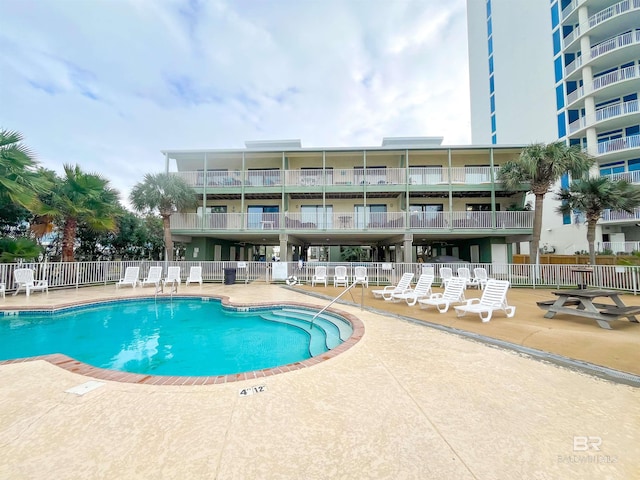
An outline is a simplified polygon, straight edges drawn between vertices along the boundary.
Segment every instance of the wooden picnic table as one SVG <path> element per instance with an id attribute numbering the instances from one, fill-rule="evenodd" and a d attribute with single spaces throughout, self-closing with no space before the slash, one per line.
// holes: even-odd
<path id="1" fill-rule="evenodd" d="M 552 293 L 558 297 L 556 300 L 537 302 L 538 306 L 547 311 L 544 318 L 553 318 L 557 313 L 561 313 L 595 319 L 599 326 L 605 329 L 611 329 L 610 322 L 624 317 L 628 318 L 630 322 L 639 323 L 635 315 L 640 313 L 640 306 L 626 306 L 620 297 L 618 292 L 614 290 L 596 289 L 577 289 L 575 290 L 565 290 L 553 291 Z M 594 303 L 594 299 L 599 297 L 608 298 L 614 303 Z"/>

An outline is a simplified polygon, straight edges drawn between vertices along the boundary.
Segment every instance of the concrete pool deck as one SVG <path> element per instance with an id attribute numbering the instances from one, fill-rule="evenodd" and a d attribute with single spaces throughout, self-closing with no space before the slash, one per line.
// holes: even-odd
<path id="1" fill-rule="evenodd" d="M 565 479 L 640 479 L 640 388 L 609 381 L 420 325 L 423 319 L 566 355 L 574 344 L 576 358 L 630 373 L 640 364 L 640 325 L 624 321 L 615 322 L 611 331 L 601 329 L 593 320 L 573 318 L 544 319 L 534 301 L 553 298 L 549 291 L 511 289 L 508 299 L 518 308 L 515 318 L 507 319 L 498 311 L 490 323 L 482 324 L 476 315 L 457 319 L 452 311 L 444 314 L 368 298 L 365 291 L 365 311 L 353 303 L 336 307 L 360 318 L 366 327 L 362 340 L 341 355 L 308 368 L 254 380 L 203 386 L 156 386 L 105 381 L 103 386 L 80 397 L 64 391 L 92 380 L 41 360 L 0 366 L 0 478 L 86 478 L 345 479 L 455 479 L 540 478 Z M 234 285 L 207 284 L 180 288 L 180 292 L 226 296 L 237 303 L 292 301 L 324 306 L 328 300 L 304 293 L 312 287 L 287 288 L 266 284 Z M 5 298 L 0 308 L 55 306 L 77 301 L 152 294 L 152 289 L 116 288 L 111 285 Z M 240 390 L 259 385 L 266 387 L 261 393 L 241 397 Z M 313 294 L 336 295 L 338 289 L 314 287 Z M 345 300 L 360 303 L 362 292 L 355 292 Z M 627 304 L 640 305 L 638 297 L 624 296 Z M 417 322 L 404 321 L 396 316 L 416 317 Z M 383 315 L 368 309 L 387 310 L 393 315 Z"/>

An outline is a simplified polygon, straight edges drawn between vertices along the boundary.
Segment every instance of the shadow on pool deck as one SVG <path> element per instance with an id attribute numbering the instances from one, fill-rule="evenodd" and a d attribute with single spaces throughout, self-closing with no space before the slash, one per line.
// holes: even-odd
<path id="1" fill-rule="evenodd" d="M 558 314 L 552 319 L 544 318 L 545 312 L 537 306 L 536 301 L 555 299 L 552 290 L 511 288 L 507 295 L 508 304 L 517 307 L 514 318 L 507 318 L 501 311 L 495 312 L 490 322 L 483 324 L 477 314 L 457 317 L 452 307 L 448 312 L 441 314 L 434 309 L 422 309 L 417 305 L 412 307 L 403 302 L 395 303 L 374 298 L 371 291 L 377 287 L 371 287 L 362 293 L 362 287 L 355 287 L 351 292 L 347 292 L 338 302 L 344 301 L 360 305 L 364 299 L 364 308 L 383 311 L 396 315 L 469 332 L 518 345 L 543 351 L 629 373 L 640 375 L 640 363 L 638 359 L 638 346 L 640 342 L 640 323 L 633 323 L 624 319 L 612 322 L 612 330 L 604 330 L 594 320 L 570 315 Z M 328 298 L 335 298 L 344 288 L 302 285 L 293 288 Z M 622 295 L 623 301 L 628 305 L 640 305 L 640 296 Z M 480 297 L 483 292 L 470 288 L 466 293 L 466 298 Z M 441 292 L 442 288 L 434 287 L 433 292 Z"/>

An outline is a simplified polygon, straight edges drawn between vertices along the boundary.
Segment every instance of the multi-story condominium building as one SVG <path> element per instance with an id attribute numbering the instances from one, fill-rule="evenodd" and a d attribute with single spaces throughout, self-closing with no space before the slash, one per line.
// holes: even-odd
<path id="1" fill-rule="evenodd" d="M 510 0 L 468 0 L 468 15 L 473 138 L 475 143 L 486 139 L 488 129 L 493 143 L 529 143 L 559 139 L 582 147 L 597 159 L 596 174 L 622 178 L 640 184 L 640 110 L 637 105 L 640 88 L 640 0 L 552 0 L 548 2 L 514 2 Z M 577 250 L 587 250 L 584 229 L 576 230 L 583 220 L 580 215 L 562 217 L 555 213 L 551 194 L 547 196 L 543 221 L 542 243 L 555 246 L 558 253 L 573 253 Z M 607 211 L 599 224 L 597 240 L 601 248 L 616 251 L 640 250 L 640 211 L 633 215 Z M 552 125 L 556 129 L 555 138 L 549 138 Z M 549 102 L 553 102 L 554 115 L 549 112 Z M 484 32 L 484 45 L 479 43 Z M 561 184 L 569 184 L 566 177 Z"/>
<path id="2" fill-rule="evenodd" d="M 186 243 L 186 258 L 197 260 L 245 260 L 270 259 L 270 252 L 275 246 L 282 261 L 303 260 L 340 261 L 345 247 L 359 247 L 369 261 L 412 262 L 443 254 L 458 256 L 469 261 L 507 263 L 510 259 L 512 242 L 530 236 L 532 229 L 532 212 L 513 208 L 522 205 L 526 184 L 519 193 L 506 192 L 495 176 L 500 166 L 520 154 L 522 146 L 450 147 L 440 145 L 441 137 L 420 138 L 385 138 L 381 147 L 353 148 L 302 148 L 300 140 L 276 142 L 246 142 L 246 148 L 219 150 L 165 150 L 166 171 L 181 176 L 193 187 L 200 204 L 194 211 L 174 213 L 171 218 L 172 236 Z"/>

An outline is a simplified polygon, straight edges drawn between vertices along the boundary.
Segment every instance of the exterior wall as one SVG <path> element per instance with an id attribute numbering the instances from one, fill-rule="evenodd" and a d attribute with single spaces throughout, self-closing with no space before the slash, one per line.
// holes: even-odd
<path id="1" fill-rule="evenodd" d="M 471 84 L 471 120 L 473 144 L 525 144 L 557 140 L 556 116 L 553 69 L 553 53 L 549 4 L 543 1 L 481 0 L 467 0 L 470 86 Z M 496 140 L 492 142 L 490 88 L 489 39 L 492 45 L 495 106 Z M 491 23 L 491 36 L 487 30 Z"/>

